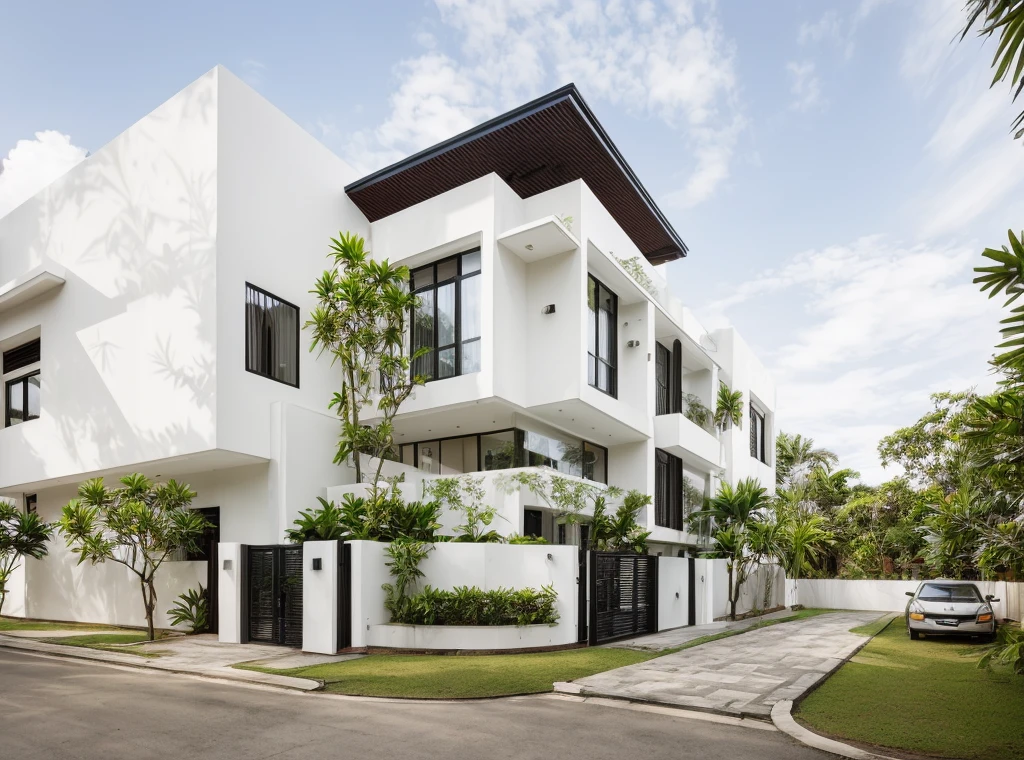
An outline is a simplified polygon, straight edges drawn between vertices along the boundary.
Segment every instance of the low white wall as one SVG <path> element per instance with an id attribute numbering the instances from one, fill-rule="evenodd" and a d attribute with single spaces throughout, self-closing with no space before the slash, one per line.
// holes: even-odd
<path id="1" fill-rule="evenodd" d="M 371 626 L 368 638 L 370 646 L 408 649 L 445 650 L 462 649 L 485 650 L 521 649 L 552 646 L 565 643 L 558 632 L 558 625 L 502 626 L 428 626 L 386 624 Z"/>
<path id="2" fill-rule="evenodd" d="M 419 581 L 417 591 L 428 585 L 438 589 L 451 590 L 458 586 L 474 586 L 484 590 L 534 588 L 551 585 L 558 596 L 556 607 L 559 617 L 557 625 L 545 627 L 548 639 L 542 644 L 529 643 L 518 646 L 546 646 L 575 643 L 577 634 L 577 550 L 574 546 L 438 543 L 419 566 L 426 576 Z M 393 581 L 386 563 L 387 544 L 363 541 L 351 542 L 352 582 L 352 647 L 369 646 L 372 627 L 390 623 L 390 616 L 384 608 L 384 593 L 380 586 Z M 446 645 L 442 648 L 512 648 L 489 643 L 484 646 Z"/>
<path id="3" fill-rule="evenodd" d="M 26 617 L 26 606 L 27 602 L 25 584 L 25 559 L 23 558 L 15 569 L 11 573 L 6 584 L 6 589 L 2 611 L 2 615 L 14 617 Z"/>
<path id="4" fill-rule="evenodd" d="M 303 544 L 302 586 L 303 604 L 303 651 L 328 654 L 335 654 L 338 649 L 338 554 L 340 546 L 337 541 L 308 541 Z M 316 559 L 320 560 L 320 570 L 312 569 Z"/>
<path id="5" fill-rule="evenodd" d="M 42 560 L 26 559 L 24 565 L 26 602 L 23 606 L 24 616 L 32 618 L 142 627 L 146 624 L 138 577 L 124 566 L 113 562 L 77 565 L 77 557 L 61 543 L 51 542 L 49 555 Z M 165 562 L 157 572 L 155 579 L 157 599 L 153 624 L 159 628 L 171 628 L 167 611 L 174 605 L 179 595 L 189 589 L 196 589 L 207 583 L 207 562 Z"/>
<path id="6" fill-rule="evenodd" d="M 922 581 L 880 580 L 801 579 L 795 582 L 789 580 L 788 585 L 795 585 L 797 603 L 806 607 L 855 610 L 901 611 L 905 609 L 908 600 L 906 593 L 915 591 Z M 992 595 L 1001 600 L 993 605 L 998 618 L 1020 619 L 1021 602 L 1024 597 L 1024 584 L 998 581 L 980 581 L 975 583 L 983 595 Z"/>
<path id="7" fill-rule="evenodd" d="M 663 556 L 658 558 L 658 631 L 688 625 L 688 604 L 689 594 L 688 585 L 689 573 L 688 569 L 689 559 Z"/>
<path id="8" fill-rule="evenodd" d="M 761 565 L 750 571 L 740 588 L 737 603 L 737 615 L 745 614 L 757 609 L 763 610 L 783 606 L 785 602 L 786 579 L 784 570 L 779 565 Z M 771 580 L 771 589 L 768 588 L 767 583 L 769 576 Z M 770 590 L 770 598 L 766 598 L 766 594 Z M 727 598 L 728 594 L 727 588 L 725 592 Z"/>

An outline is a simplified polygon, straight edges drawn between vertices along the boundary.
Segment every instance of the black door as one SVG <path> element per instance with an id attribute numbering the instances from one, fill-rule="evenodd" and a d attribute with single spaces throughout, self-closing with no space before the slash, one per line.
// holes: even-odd
<path id="1" fill-rule="evenodd" d="M 248 641 L 268 643 L 297 647 L 302 646 L 302 550 L 301 546 L 264 546 L 247 548 L 246 571 Z"/>
<path id="2" fill-rule="evenodd" d="M 583 545 L 578 552 L 578 607 L 577 611 L 578 629 L 577 642 L 588 642 L 588 619 L 589 615 L 588 596 L 590 586 L 588 580 L 588 559 L 589 553 Z"/>
<path id="3" fill-rule="evenodd" d="M 207 578 L 205 586 L 207 595 L 208 623 L 207 632 L 218 633 L 219 606 L 218 601 L 218 583 L 219 573 L 217 549 L 220 539 L 220 518 L 219 507 L 198 509 L 210 525 L 199 541 L 199 551 L 188 554 L 187 559 L 191 561 L 207 561 Z"/>
<path id="4" fill-rule="evenodd" d="M 657 557 L 630 553 L 595 552 L 590 553 L 589 581 L 590 587 L 590 607 L 589 641 L 591 645 L 657 631 Z"/>
<path id="5" fill-rule="evenodd" d="M 696 598 L 695 557 L 688 557 L 688 625 L 692 626 L 696 624 Z"/>

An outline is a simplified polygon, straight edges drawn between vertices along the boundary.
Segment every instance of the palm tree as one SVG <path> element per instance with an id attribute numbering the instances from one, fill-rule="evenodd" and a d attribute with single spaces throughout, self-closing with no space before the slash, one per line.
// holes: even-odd
<path id="1" fill-rule="evenodd" d="M 979 23 L 978 35 L 988 38 L 998 33 L 999 43 L 992 64 L 995 71 L 991 86 L 1009 77 L 1014 102 L 1024 89 L 1024 33 L 1024 0 L 966 0 L 965 9 L 969 17 L 961 33 L 961 40 Z M 1014 135 L 1015 140 L 1024 136 L 1024 111 L 1011 124 L 1011 130 L 1017 130 Z"/>
<path id="2" fill-rule="evenodd" d="M 776 460 L 777 482 L 780 485 L 799 479 L 805 478 L 809 471 L 817 467 L 831 467 L 838 463 L 838 456 L 831 451 L 823 448 L 815 448 L 813 439 L 804 437 L 799 434 L 791 435 L 781 431 L 776 440 Z"/>
<path id="3" fill-rule="evenodd" d="M 730 422 L 738 427 L 741 427 L 744 411 L 743 396 L 742 391 L 732 391 L 726 383 L 722 382 L 719 387 L 714 418 L 715 423 L 725 430 Z"/>
<path id="4" fill-rule="evenodd" d="M 752 523 L 748 526 L 747 539 L 750 555 L 758 566 L 770 565 L 774 561 L 782 562 L 788 545 L 787 528 L 787 518 L 776 512 L 771 518 Z M 771 603 L 774 581 L 774 572 L 770 571 L 765 576 L 764 595 L 762 609 L 768 609 Z"/>

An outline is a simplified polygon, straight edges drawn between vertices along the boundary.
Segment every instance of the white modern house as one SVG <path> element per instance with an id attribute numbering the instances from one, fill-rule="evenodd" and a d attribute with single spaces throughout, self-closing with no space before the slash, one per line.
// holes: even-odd
<path id="1" fill-rule="evenodd" d="M 663 265 L 685 256 L 688 250 L 573 86 L 566 87 L 364 178 L 226 69 L 217 66 L 0 221 L 0 347 L 5 395 L 5 426 L 0 432 L 0 493 L 53 520 L 84 479 L 140 471 L 155 478 L 185 480 L 199 493 L 195 502 L 217 525 L 205 554 L 166 566 L 158 611 L 185 587 L 220 583 L 222 617 L 243 602 L 244 580 L 213 559 L 215 545 L 279 545 L 299 510 L 316 506 L 316 497 L 358 490 L 352 467 L 331 463 L 340 425 L 326 405 L 339 384 L 335 369 L 311 353 L 301 328 L 315 302 L 309 290 L 327 264 L 327 241 L 340 230 L 361 234 L 375 257 L 408 264 L 421 305 L 414 316 L 410 347 L 434 349 L 416 368 L 432 379 L 407 401 L 397 419 L 400 449 L 388 472 L 405 472 L 407 490 L 432 477 L 533 468 L 652 494 L 654 501 L 641 520 L 651 531 L 651 552 L 675 557 L 698 551 L 704 539 L 689 532 L 685 516 L 720 483 L 753 476 L 774 491 L 775 391 L 771 379 L 735 329 L 707 330 L 667 288 Z M 46 561 L 25 561 L 4 612 L 32 617 L 138 624 L 136 589 L 118 567 L 80 567 L 57 539 Z M 499 532 L 540 535 L 555 545 L 579 540 L 543 502 L 524 490 L 503 501 Z M 748 414 L 741 427 L 694 423 L 702 407 L 713 409 L 720 382 L 742 392 Z"/>

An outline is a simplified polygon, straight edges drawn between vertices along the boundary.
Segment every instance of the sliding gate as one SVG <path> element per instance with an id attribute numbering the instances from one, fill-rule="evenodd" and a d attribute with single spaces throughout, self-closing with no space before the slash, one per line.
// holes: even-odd
<path id="1" fill-rule="evenodd" d="M 657 632 L 657 557 L 632 553 L 612 553 L 592 551 L 590 555 L 589 572 L 590 598 L 589 643 L 594 645 L 618 639 Z"/>
<path id="2" fill-rule="evenodd" d="M 245 596 L 246 610 L 242 620 L 247 629 L 244 639 L 253 642 L 269 643 L 295 647 L 302 647 L 302 590 L 303 546 L 244 546 L 245 556 L 243 560 L 246 571 Z"/>

